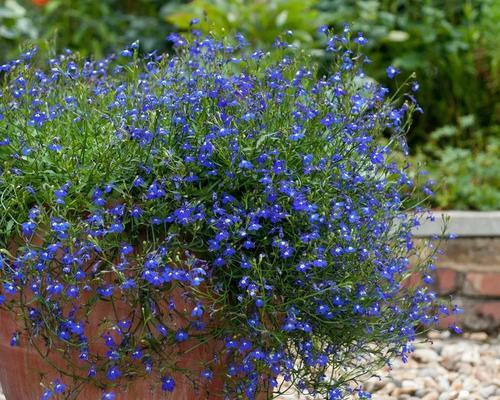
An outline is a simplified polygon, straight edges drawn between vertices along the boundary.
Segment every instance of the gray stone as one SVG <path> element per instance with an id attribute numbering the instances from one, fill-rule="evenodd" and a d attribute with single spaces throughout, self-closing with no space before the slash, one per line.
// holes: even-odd
<path id="1" fill-rule="evenodd" d="M 480 360 L 480 356 L 479 349 L 475 346 L 470 348 L 463 352 L 460 358 L 460 361 L 465 363 L 474 364 L 479 364 Z"/>
<path id="2" fill-rule="evenodd" d="M 466 390 L 461 390 L 458 394 L 457 400 L 469 400 L 470 398 L 470 392 Z"/>
<path id="3" fill-rule="evenodd" d="M 438 399 L 439 400 L 450 400 L 454 397 L 452 397 L 452 393 L 450 392 L 444 392 L 442 393 L 441 393 Z"/>
<path id="4" fill-rule="evenodd" d="M 433 391 L 422 397 L 422 399 L 420 400 L 438 400 L 439 396 L 439 393 L 435 391 Z"/>
<path id="5" fill-rule="evenodd" d="M 441 360 L 441 358 L 433 349 L 429 348 L 419 348 L 414 351 L 413 356 L 416 360 L 421 362 L 426 363 L 436 362 Z"/>
<path id="6" fill-rule="evenodd" d="M 450 337 L 451 335 L 450 331 L 446 330 L 442 331 L 434 330 L 432 330 L 428 332 L 427 337 L 432 340 L 442 339 L 446 339 Z"/>
<path id="7" fill-rule="evenodd" d="M 490 338 L 486 341 L 477 342 L 471 334 L 458 337 L 450 337 L 443 339 L 435 339 L 435 344 L 443 348 L 443 357 L 438 361 L 428 363 L 420 361 L 414 354 L 406 364 L 395 361 L 391 370 L 384 368 L 379 372 L 382 381 L 372 377 L 365 386 L 374 389 L 374 400 L 500 400 L 500 373 L 500 339 Z M 314 400 L 307 397 L 283 397 L 278 400 Z M 427 343 L 416 343 L 416 350 L 428 349 L 431 345 Z M 453 366 L 453 370 L 448 370 L 443 366 L 450 362 Z"/>
<path id="8" fill-rule="evenodd" d="M 478 391 L 483 398 L 487 399 L 494 394 L 496 389 L 495 385 L 490 385 L 488 386 L 484 386 L 480 387 Z"/>
<path id="9" fill-rule="evenodd" d="M 469 334 L 469 339 L 471 340 L 480 341 L 484 341 L 488 340 L 488 334 L 485 332 L 474 332 Z"/>
<path id="10" fill-rule="evenodd" d="M 411 380 L 403 380 L 401 384 L 401 389 L 405 391 L 401 393 L 414 393 L 419 387 L 416 382 L 415 382 Z"/>
<path id="11" fill-rule="evenodd" d="M 442 390 L 440 391 L 445 391 L 449 389 L 450 388 L 450 384 L 447 376 L 438 376 L 437 378 L 436 376 L 436 381 L 439 386 L 439 388 Z"/>
<path id="12" fill-rule="evenodd" d="M 421 225 L 414 230 L 415 236 L 427 237 L 441 234 L 445 225 L 444 218 L 449 218 L 447 225 L 447 232 L 454 234 L 461 237 L 495 237 L 500 236 L 500 211 L 485 212 L 467 211 L 447 211 L 445 212 L 433 212 L 434 221 L 428 219 L 425 215 L 420 218 Z"/>

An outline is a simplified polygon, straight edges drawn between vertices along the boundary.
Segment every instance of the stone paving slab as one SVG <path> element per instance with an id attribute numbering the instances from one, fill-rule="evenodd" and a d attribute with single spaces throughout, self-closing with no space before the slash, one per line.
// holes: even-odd
<path id="1" fill-rule="evenodd" d="M 442 233 L 443 223 L 443 215 L 448 216 L 449 220 L 447 227 L 447 233 L 456 235 L 459 237 L 500 237 L 500 211 L 483 212 L 483 211 L 452 211 L 433 211 L 431 214 L 435 217 L 433 222 L 422 218 L 420 227 L 416 228 L 414 231 L 415 236 L 422 237 L 428 237 L 434 235 L 438 235 Z"/>

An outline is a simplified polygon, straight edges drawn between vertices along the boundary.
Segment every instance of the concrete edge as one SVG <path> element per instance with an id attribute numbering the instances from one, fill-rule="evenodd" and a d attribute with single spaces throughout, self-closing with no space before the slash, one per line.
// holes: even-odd
<path id="1" fill-rule="evenodd" d="M 477 211 L 457 211 L 452 210 L 448 211 L 433 211 L 429 214 L 423 215 L 420 219 L 421 225 L 413 230 L 414 237 L 428 237 L 442 234 L 445 218 L 449 218 L 446 232 L 448 235 L 452 234 L 458 237 L 500 237 L 500 211 L 491 211 L 487 212 Z M 432 221 L 429 216 L 434 217 Z"/>

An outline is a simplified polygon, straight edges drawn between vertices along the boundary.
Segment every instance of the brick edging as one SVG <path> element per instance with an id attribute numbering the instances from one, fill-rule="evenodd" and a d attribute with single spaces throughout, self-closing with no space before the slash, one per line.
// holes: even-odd
<path id="1" fill-rule="evenodd" d="M 439 256 L 435 264 L 437 268 L 434 274 L 435 281 L 433 285 L 437 294 L 444 298 L 452 298 L 452 303 L 464 308 L 464 313 L 453 317 L 466 330 L 476 330 L 495 331 L 500 329 L 500 211 L 488 212 L 462 211 L 432 211 L 433 221 L 428 218 L 429 214 L 421 216 L 421 226 L 414 230 L 415 241 L 419 241 L 442 233 L 444 221 L 443 215 L 449 216 L 447 233 L 457 235 L 456 239 L 445 241 L 442 246 L 443 254 Z M 444 329 L 452 322 L 451 317 L 441 319 L 441 325 Z"/>

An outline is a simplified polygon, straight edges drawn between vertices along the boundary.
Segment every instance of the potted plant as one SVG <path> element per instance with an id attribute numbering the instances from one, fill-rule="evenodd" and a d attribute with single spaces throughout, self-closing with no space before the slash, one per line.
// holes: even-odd
<path id="1" fill-rule="evenodd" d="M 397 356 L 407 357 L 418 326 L 437 322 L 436 296 L 426 286 L 433 257 L 427 257 L 411 270 L 408 259 L 418 251 L 412 247 L 411 229 L 417 222 L 405 209 L 415 187 L 398 161 L 412 111 L 418 107 L 412 95 L 396 96 L 364 77 L 360 50 L 365 41 L 361 34 L 351 36 L 348 27 L 338 35 L 324 31 L 333 62 L 330 75 L 321 75 L 308 57 L 281 38 L 271 54 L 255 49 L 241 36 L 223 41 L 194 32 L 190 40 L 175 34 L 169 37 L 177 51 L 174 55 L 139 54 L 135 43 L 120 53 L 99 61 L 82 61 L 69 52 L 44 62 L 33 49 L 1 67 L 3 81 L 0 100 L 1 312 L 0 379 L 9 400 L 68 398 L 111 399 L 166 398 L 179 399 L 270 398 L 288 389 L 332 399 L 368 395 L 356 385 L 359 377 Z M 425 281 L 413 289 L 401 285 L 411 271 L 423 272 Z M 382 141 L 383 132 L 393 132 L 389 139 Z"/>

